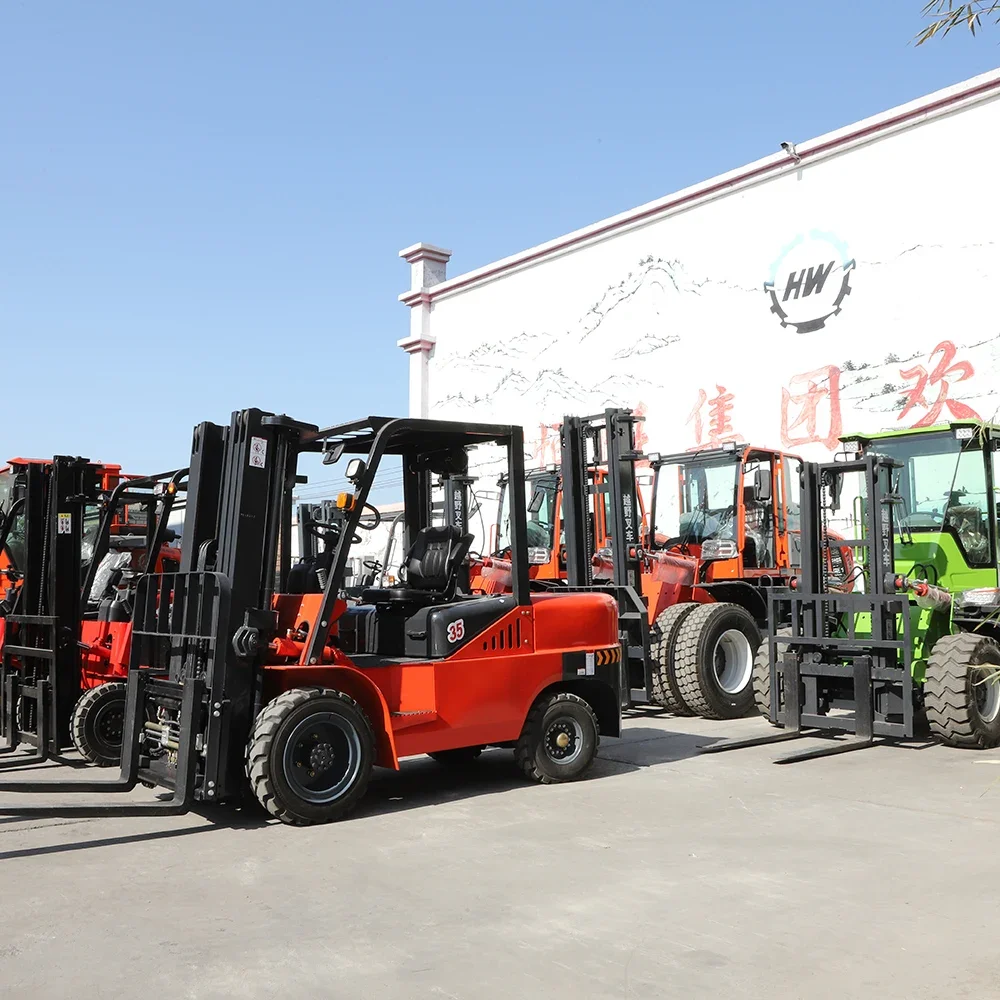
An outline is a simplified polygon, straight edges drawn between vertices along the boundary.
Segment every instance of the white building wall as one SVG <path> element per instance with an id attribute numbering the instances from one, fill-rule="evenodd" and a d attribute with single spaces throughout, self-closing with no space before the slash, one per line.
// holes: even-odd
<path id="1" fill-rule="evenodd" d="M 840 432 L 907 426 L 960 416 L 997 417 L 1000 364 L 1000 187 L 991 179 L 1000 157 L 1000 70 L 798 147 L 799 163 L 785 152 L 498 263 L 400 297 L 421 311 L 421 331 L 430 346 L 424 400 L 411 401 L 411 411 L 435 417 L 523 423 L 530 465 L 558 460 L 558 436 L 552 432 L 565 412 L 592 413 L 614 404 L 644 409 L 649 451 L 682 450 L 734 437 L 825 459 Z"/>

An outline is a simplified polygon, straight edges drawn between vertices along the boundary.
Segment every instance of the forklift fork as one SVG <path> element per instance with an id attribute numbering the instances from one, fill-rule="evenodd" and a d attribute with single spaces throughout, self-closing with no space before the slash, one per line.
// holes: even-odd
<path id="1" fill-rule="evenodd" d="M 171 798 L 142 802 L 114 802 L 68 803 L 10 806 L 0 803 L 0 815 L 28 817 L 88 818 L 112 816 L 179 815 L 189 811 L 193 802 L 197 755 L 195 747 L 196 715 L 202 703 L 205 682 L 196 678 L 184 682 L 181 703 L 180 734 L 176 772 Z M 99 781 L 32 781 L 0 783 L 0 792 L 33 793 L 109 793 L 130 792 L 141 782 L 165 785 L 163 774 L 154 775 L 140 764 L 141 737 L 145 718 L 146 689 L 150 679 L 148 669 L 134 669 L 130 672 L 127 689 L 121 773 L 118 779 Z"/>
<path id="2" fill-rule="evenodd" d="M 804 738 L 821 738 L 833 732 L 816 726 L 803 726 L 801 708 L 801 675 L 798 655 L 787 650 L 782 656 L 781 667 L 784 695 L 782 731 L 757 737 L 724 741 L 697 747 L 703 753 L 717 753 L 779 743 Z M 836 755 L 875 746 L 873 737 L 872 660 L 869 656 L 856 657 L 853 664 L 854 697 L 855 701 L 854 738 L 840 741 L 828 740 L 828 745 L 786 755 L 775 760 L 774 764 L 787 764 Z M 772 679 L 772 693 L 777 691 Z"/>

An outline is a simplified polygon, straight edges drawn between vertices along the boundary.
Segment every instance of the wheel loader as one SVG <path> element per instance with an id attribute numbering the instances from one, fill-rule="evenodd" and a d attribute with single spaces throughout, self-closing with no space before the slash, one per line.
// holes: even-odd
<path id="1" fill-rule="evenodd" d="M 611 409 L 596 417 L 565 416 L 562 426 L 564 448 L 570 433 L 579 437 L 588 457 L 570 478 L 556 466 L 528 472 L 528 521 L 536 530 L 532 578 L 540 581 L 568 579 L 565 510 L 575 508 L 575 522 L 588 536 L 578 542 L 590 551 L 590 567 L 578 569 L 579 579 L 592 584 L 626 582 L 614 553 L 614 536 L 626 530 L 618 503 L 629 504 L 638 514 L 642 531 L 637 549 L 638 585 L 651 633 L 642 645 L 650 658 L 648 686 L 637 669 L 631 689 L 639 702 L 652 702 L 679 714 L 718 719 L 742 716 L 753 710 L 752 665 L 766 627 L 768 589 L 786 583 L 796 573 L 800 557 L 797 493 L 799 457 L 743 444 L 671 455 L 640 455 L 633 446 L 636 417 L 627 409 Z M 472 585 L 496 592 L 506 586 L 504 547 L 510 510 L 505 481 L 501 481 L 499 528 L 493 555 L 483 560 Z M 645 459 L 652 470 L 651 511 L 647 511 L 636 481 L 636 462 Z M 841 579 L 850 572 L 851 550 L 835 546 L 830 550 L 831 568 Z M 613 479 L 624 480 L 619 499 L 614 501 Z M 564 451 L 562 470 L 569 469 Z"/>
<path id="2" fill-rule="evenodd" d="M 1000 592 L 997 567 L 997 474 L 1000 427 L 961 421 L 922 429 L 844 437 L 844 452 L 832 463 L 804 465 L 802 472 L 802 573 L 788 587 L 770 592 L 772 626 L 755 666 L 755 692 L 760 711 L 781 732 L 706 748 L 723 750 L 818 735 L 849 735 L 818 748 L 783 756 L 780 764 L 868 747 L 876 740 L 906 739 L 927 731 L 947 745 L 972 748 L 1000 746 Z M 837 524 L 857 558 L 851 588 L 836 587 L 828 569 L 828 526 Z"/>

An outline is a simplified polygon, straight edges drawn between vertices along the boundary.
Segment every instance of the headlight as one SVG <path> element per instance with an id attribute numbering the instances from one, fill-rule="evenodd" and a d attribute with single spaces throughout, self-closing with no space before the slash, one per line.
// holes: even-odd
<path id="1" fill-rule="evenodd" d="M 702 543 L 701 552 L 702 559 L 728 559 L 735 558 L 738 554 L 738 548 L 735 541 L 729 540 L 708 539 Z"/>
<path id="2" fill-rule="evenodd" d="M 543 565 L 548 563 L 551 558 L 551 551 L 545 548 L 528 548 L 528 561 L 530 565 Z"/>
<path id="3" fill-rule="evenodd" d="M 960 600 L 960 604 L 967 604 L 977 606 L 987 606 L 1000 604 L 1000 589 L 996 588 L 978 588 L 965 591 L 961 594 Z"/>

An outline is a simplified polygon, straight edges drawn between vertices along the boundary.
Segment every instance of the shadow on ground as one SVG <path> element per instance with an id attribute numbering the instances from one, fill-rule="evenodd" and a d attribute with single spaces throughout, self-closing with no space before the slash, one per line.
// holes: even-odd
<path id="1" fill-rule="evenodd" d="M 352 815 L 359 818 L 440 805 L 524 788 L 527 782 L 508 749 L 487 750 L 477 761 L 463 768 L 447 767 L 424 756 L 403 761 L 399 772 L 377 768 L 364 799 Z M 622 739 L 604 737 L 597 761 L 585 781 L 601 780 L 659 764 L 676 762 L 696 755 L 698 747 L 715 741 L 712 737 L 639 726 L 627 728 Z M 175 838 L 222 829 L 254 830 L 278 823 L 255 805 L 240 808 L 200 805 L 189 814 L 194 822 L 177 828 L 148 831 L 148 827 L 133 834 L 86 839 L 51 845 L 0 851 L 0 861 Z M 93 819 L 60 817 L 57 810 L 45 817 L 2 816 L 2 804 L 11 805 L 16 793 L 6 793 L 0 803 L 0 834 L 6 826 L 14 833 L 33 828 L 89 824 Z M 61 769 L 53 763 L 41 766 L 57 777 Z M 63 802 L 73 803 L 73 795 L 63 795 Z"/>

